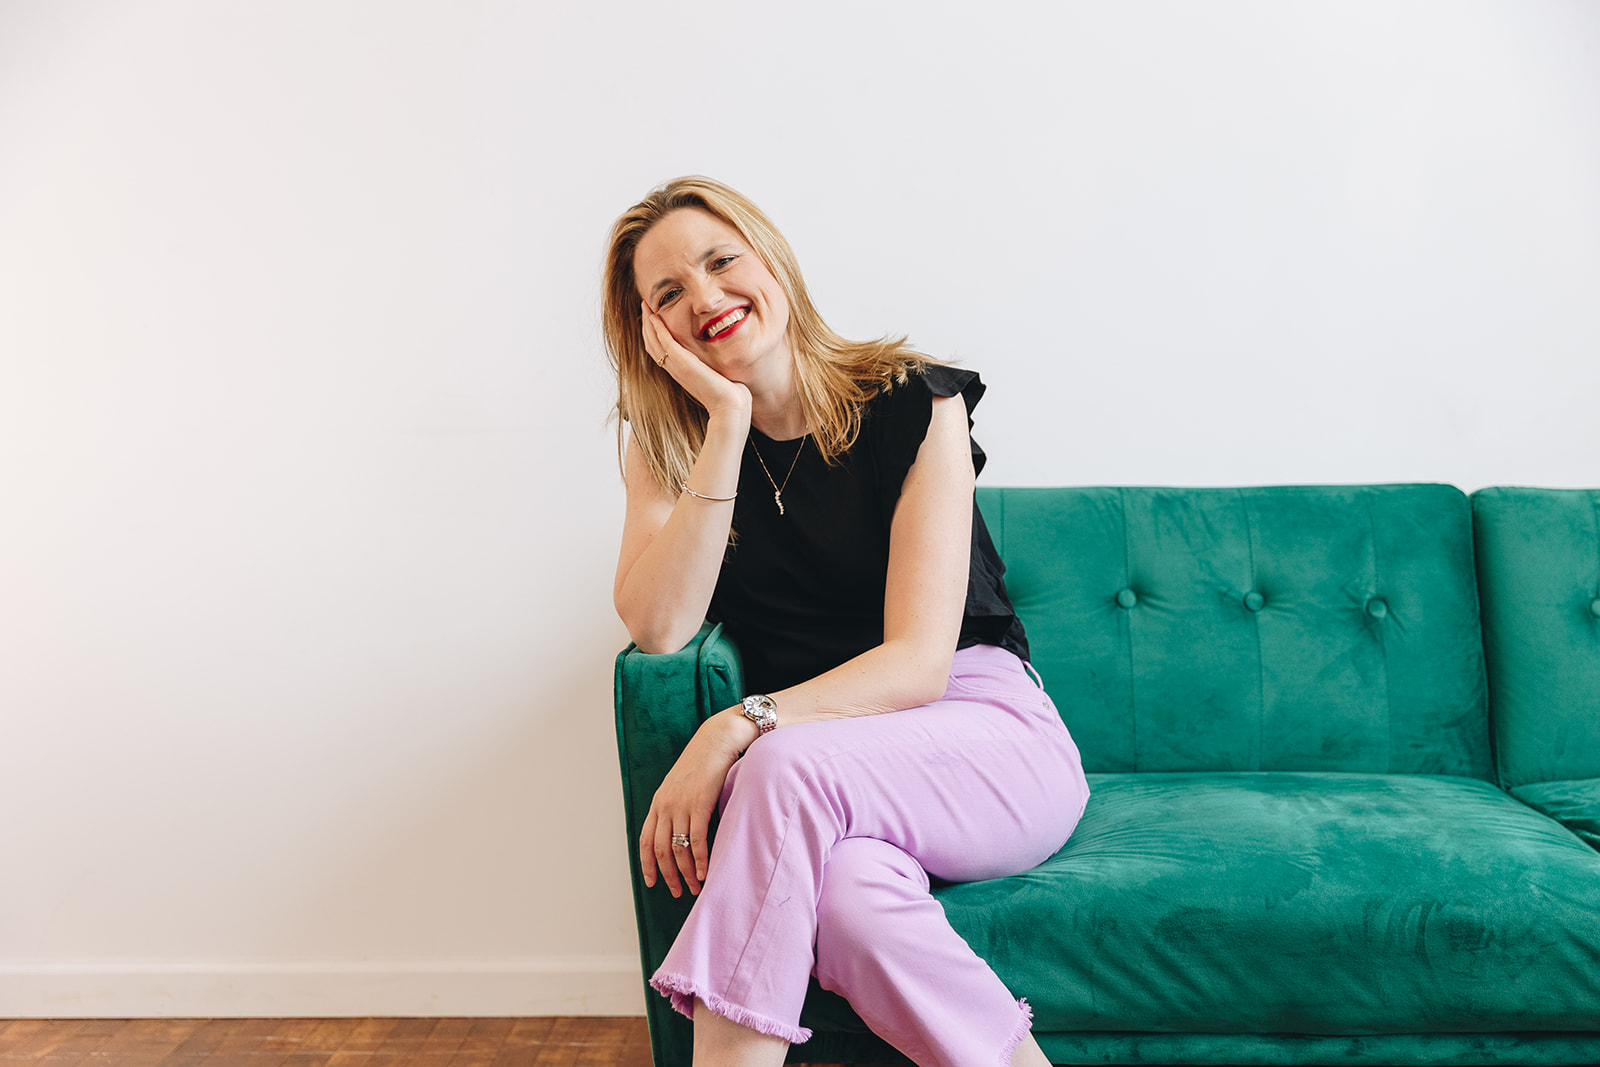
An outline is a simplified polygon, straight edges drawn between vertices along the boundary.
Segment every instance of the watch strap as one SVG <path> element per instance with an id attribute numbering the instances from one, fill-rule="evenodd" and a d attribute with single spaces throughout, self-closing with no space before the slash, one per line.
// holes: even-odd
<path id="1" fill-rule="evenodd" d="M 745 697 L 742 702 L 741 709 L 744 716 L 756 724 L 761 735 L 769 732 L 777 726 L 776 703 L 766 694 L 753 694 Z"/>

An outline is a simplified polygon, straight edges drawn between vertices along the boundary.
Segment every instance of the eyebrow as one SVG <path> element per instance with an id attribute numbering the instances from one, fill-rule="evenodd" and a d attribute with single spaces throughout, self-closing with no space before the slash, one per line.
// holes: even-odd
<path id="1" fill-rule="evenodd" d="M 731 245 L 723 244 L 714 246 L 703 253 L 695 262 L 702 265 L 724 251 L 735 247 Z M 676 280 L 674 276 L 669 276 L 658 281 L 651 289 L 649 294 L 652 300 L 660 290 Z"/>

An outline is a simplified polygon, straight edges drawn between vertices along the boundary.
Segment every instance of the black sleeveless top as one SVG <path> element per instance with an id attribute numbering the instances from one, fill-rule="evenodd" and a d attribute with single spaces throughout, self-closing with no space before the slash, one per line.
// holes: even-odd
<path id="1" fill-rule="evenodd" d="M 733 519 L 734 541 L 727 551 L 708 613 L 738 643 L 751 692 L 771 692 L 806 681 L 882 643 L 890 525 L 903 483 L 930 425 L 933 397 L 963 395 L 969 415 L 986 389 L 974 371 L 930 365 L 865 404 L 860 432 L 850 451 L 828 466 L 809 437 L 777 442 L 752 427 L 741 466 Z M 993 643 L 1028 660 L 1027 640 L 1003 585 L 1003 566 L 980 514 L 974 505 L 968 591 L 958 648 Z M 987 457 L 974 441 L 971 446 L 975 469 L 981 471 Z M 782 515 L 766 470 L 782 489 Z"/>

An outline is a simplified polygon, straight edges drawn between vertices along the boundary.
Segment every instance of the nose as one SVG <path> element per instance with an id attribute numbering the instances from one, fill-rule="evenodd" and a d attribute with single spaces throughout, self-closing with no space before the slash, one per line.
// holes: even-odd
<path id="1" fill-rule="evenodd" d="M 716 309 L 722 298 L 723 293 L 715 278 L 710 275 L 706 275 L 690 280 L 687 287 L 692 307 L 695 313 L 702 314 Z"/>

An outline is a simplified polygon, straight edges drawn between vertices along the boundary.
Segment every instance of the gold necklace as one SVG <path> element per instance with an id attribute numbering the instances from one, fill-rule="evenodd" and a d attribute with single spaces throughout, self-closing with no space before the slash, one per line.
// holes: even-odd
<path id="1" fill-rule="evenodd" d="M 805 441 L 809 434 L 802 436 L 801 442 L 790 468 L 781 487 L 775 480 L 756 447 L 753 435 L 749 439 L 749 443 L 774 490 L 774 497 L 780 516 L 784 514 L 785 510 L 781 495 L 797 464 L 799 456 L 804 448 Z"/>

